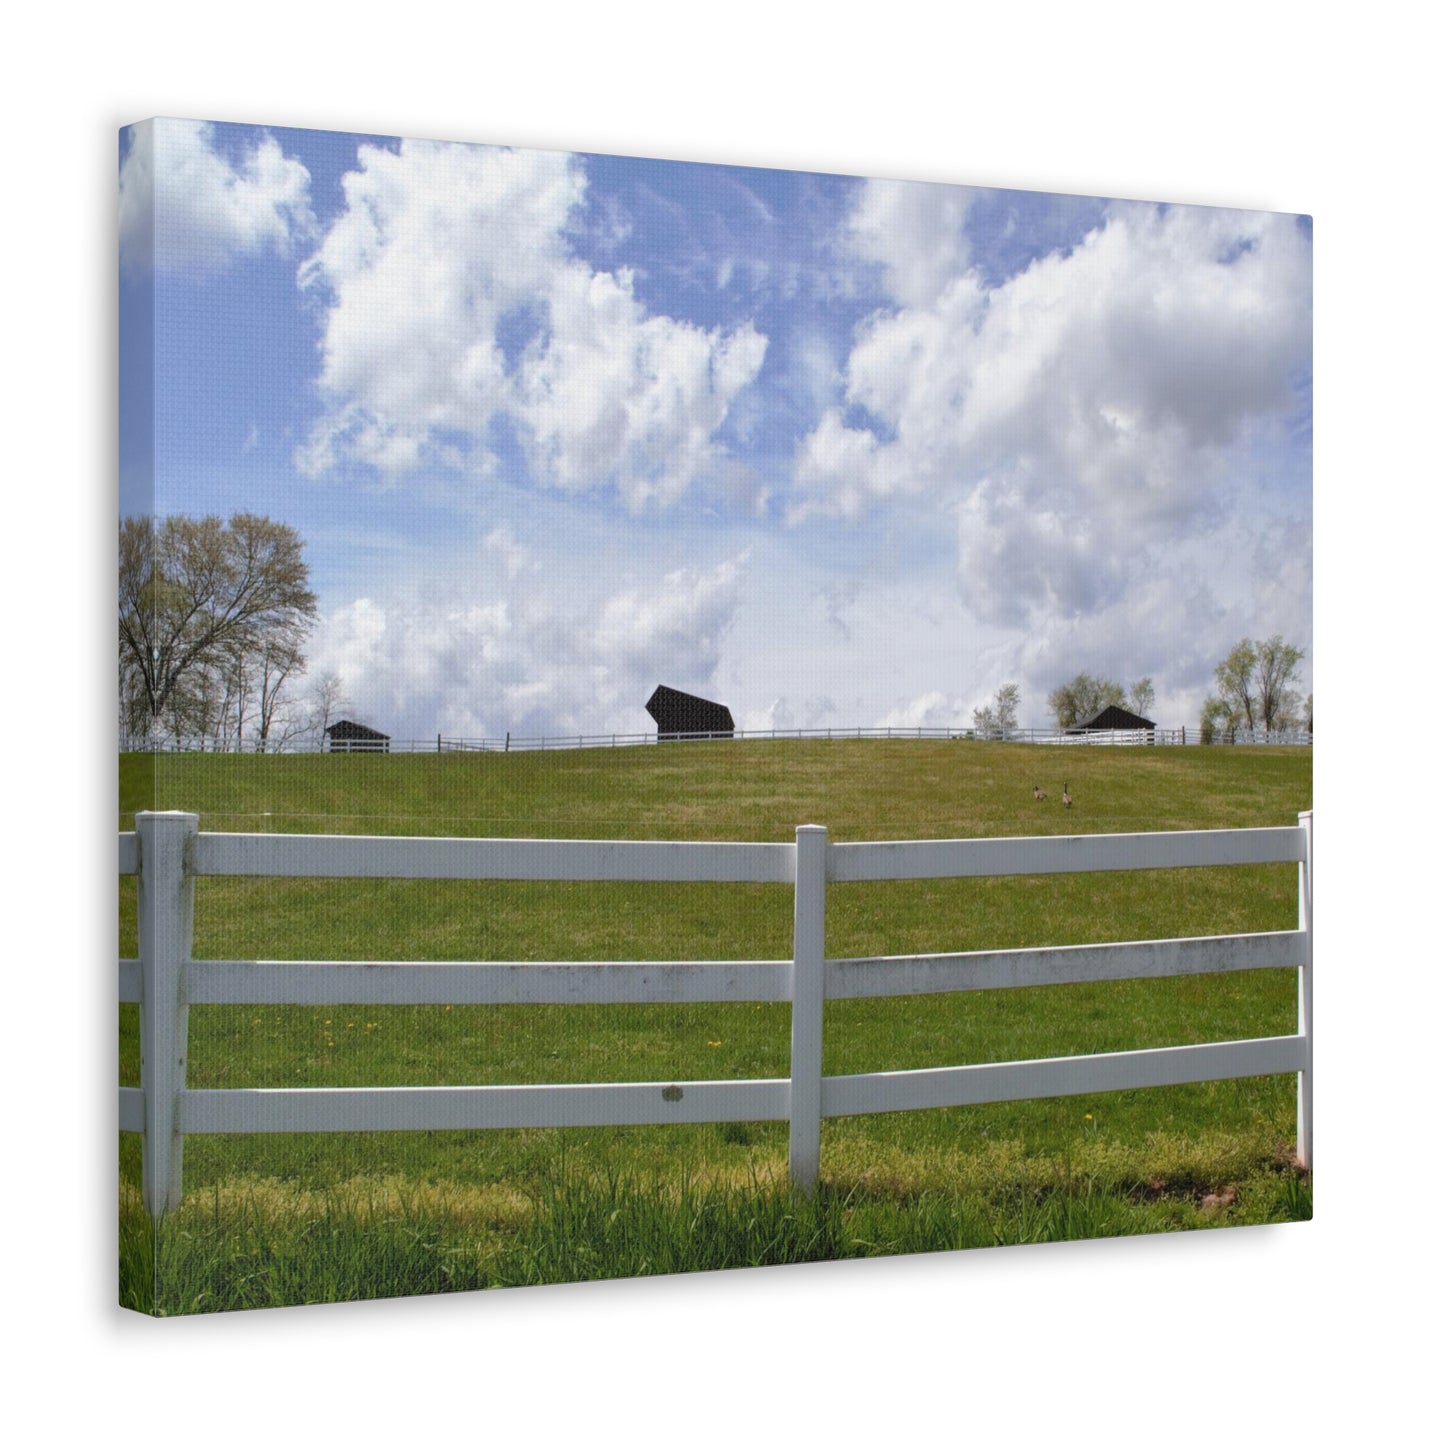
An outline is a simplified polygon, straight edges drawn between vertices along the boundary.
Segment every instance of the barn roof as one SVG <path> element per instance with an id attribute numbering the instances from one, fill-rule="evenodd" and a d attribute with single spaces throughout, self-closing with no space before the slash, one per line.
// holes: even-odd
<path id="1" fill-rule="evenodd" d="M 363 724 L 342 719 L 326 728 L 325 733 L 334 739 L 351 740 L 389 740 L 389 736 Z"/>
<path id="2" fill-rule="evenodd" d="M 1069 729 L 1070 732 L 1110 730 L 1125 730 L 1154 729 L 1157 725 L 1150 720 L 1116 705 L 1110 705 L 1099 712 L 1096 716 Z"/>

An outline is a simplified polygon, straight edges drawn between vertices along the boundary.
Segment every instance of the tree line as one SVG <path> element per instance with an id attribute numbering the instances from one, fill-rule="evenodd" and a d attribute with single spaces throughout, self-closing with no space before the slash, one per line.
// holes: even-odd
<path id="1" fill-rule="evenodd" d="M 301 692 L 306 670 L 305 644 L 316 619 L 317 605 L 298 533 L 286 524 L 249 513 L 237 513 L 227 523 L 218 517 L 123 518 L 119 533 L 119 720 L 123 736 L 134 745 L 150 740 L 204 741 L 225 749 L 271 750 L 325 729 L 345 702 L 337 677 L 322 675 Z"/>
<path id="2" fill-rule="evenodd" d="M 1127 694 L 1122 686 L 1111 680 L 1080 672 L 1073 680 L 1059 686 L 1050 694 L 1049 704 L 1058 727 L 1069 728 L 1088 721 L 1113 704 L 1143 715 L 1153 706 L 1155 695 L 1152 679 L 1145 677 L 1136 682 Z M 1016 682 L 1002 685 L 987 705 L 973 710 L 973 728 L 975 733 L 988 737 L 1007 737 L 1017 730 L 1020 690 Z"/>
<path id="3" fill-rule="evenodd" d="M 1215 669 L 1216 690 L 1203 704 L 1200 721 L 1201 740 L 1208 742 L 1241 730 L 1273 732 L 1306 730 L 1312 734 L 1313 694 L 1303 699 L 1293 685 L 1305 652 L 1276 634 L 1262 641 L 1243 639 Z M 1113 679 L 1082 672 L 1052 691 L 1047 701 L 1057 727 L 1065 729 L 1083 725 L 1112 705 L 1145 717 L 1153 709 L 1157 695 L 1152 677 L 1142 677 L 1127 690 Z M 1020 689 L 1016 683 L 1004 684 L 986 706 L 973 710 L 973 729 L 982 736 L 1007 737 L 1017 729 Z"/>

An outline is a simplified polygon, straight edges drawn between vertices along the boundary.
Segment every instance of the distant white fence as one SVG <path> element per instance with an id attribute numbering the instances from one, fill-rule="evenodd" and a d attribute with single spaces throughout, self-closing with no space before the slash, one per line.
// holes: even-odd
<path id="1" fill-rule="evenodd" d="M 207 738 L 121 737 L 119 751 L 296 753 L 323 751 L 373 753 L 476 752 L 515 752 L 646 746 L 672 742 L 798 739 L 905 739 L 1012 742 L 1074 746 L 1146 746 L 1228 744 L 1312 746 L 1312 733 L 1302 731 L 1218 730 L 1208 739 L 1196 728 L 1074 731 L 1063 729 L 978 729 L 958 727 L 889 727 L 836 727 L 805 729 L 734 730 L 731 734 L 712 732 L 660 735 L 655 732 L 556 735 L 532 737 L 467 738 L 385 739 L 385 745 L 367 743 L 330 747 L 313 739 L 258 748 L 254 740 L 240 742 Z"/>
<path id="2" fill-rule="evenodd" d="M 818 1179 L 821 1120 L 826 1117 L 1016 1100 L 1289 1072 L 1298 1073 L 1297 1154 L 1309 1162 L 1312 1130 L 1312 813 L 1301 813 L 1298 827 L 1146 834 L 829 844 L 825 827 L 799 826 L 793 843 L 698 843 L 408 838 L 200 833 L 194 813 L 144 812 L 120 839 L 119 873 L 138 875 L 139 959 L 119 960 L 119 1000 L 140 1005 L 141 1086 L 119 1089 L 119 1128 L 143 1134 L 144 1195 L 155 1216 L 181 1202 L 183 1139 L 191 1133 L 463 1129 L 788 1120 L 790 1179 L 807 1192 Z M 791 1002 L 791 1070 L 789 1078 L 502 1086 L 194 1090 L 185 1085 L 189 1004 L 426 1004 L 716 1002 Z M 794 888 L 793 958 L 742 962 L 297 962 L 196 960 L 191 957 L 195 877 L 212 875 L 313 877 L 777 883 Z M 1299 969 L 1299 1031 L 1286 1036 L 1105 1054 L 842 1076 L 822 1074 L 823 1001 L 1258 969 Z M 825 950 L 827 885 L 854 881 L 1113 871 L 1284 862 L 1299 864 L 1298 928 L 1279 932 L 985 952 L 828 959 Z"/>

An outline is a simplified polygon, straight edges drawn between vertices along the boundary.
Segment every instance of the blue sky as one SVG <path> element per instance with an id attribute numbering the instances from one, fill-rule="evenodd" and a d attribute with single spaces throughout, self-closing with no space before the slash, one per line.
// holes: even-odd
<path id="1" fill-rule="evenodd" d="M 122 510 L 271 514 L 301 531 L 320 603 L 311 670 L 338 672 L 359 716 L 397 737 L 648 731 L 645 700 L 659 681 L 720 699 L 744 727 L 963 723 L 1005 681 L 1020 684 L 1024 724 L 1047 724 L 1047 693 L 1080 670 L 1155 682 L 1159 723 L 1194 725 L 1216 663 L 1240 637 L 1280 633 L 1305 648 L 1304 691 L 1312 686 L 1312 236 L 1308 218 L 928 184 L 165 120 L 121 133 Z"/>

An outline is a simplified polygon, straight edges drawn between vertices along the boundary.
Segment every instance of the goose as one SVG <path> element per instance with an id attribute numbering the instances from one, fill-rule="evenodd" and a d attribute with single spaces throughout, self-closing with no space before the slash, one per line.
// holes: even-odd
<path id="1" fill-rule="evenodd" d="M 1033 795 L 1036 800 L 1043 800 L 1047 798 L 1047 794 L 1039 788 L 1036 783 L 1033 788 Z"/>
<path id="2" fill-rule="evenodd" d="M 1068 785 L 1066 781 L 1062 795 L 1062 801 L 1065 807 L 1071 807 L 1073 800 L 1068 790 Z"/>

